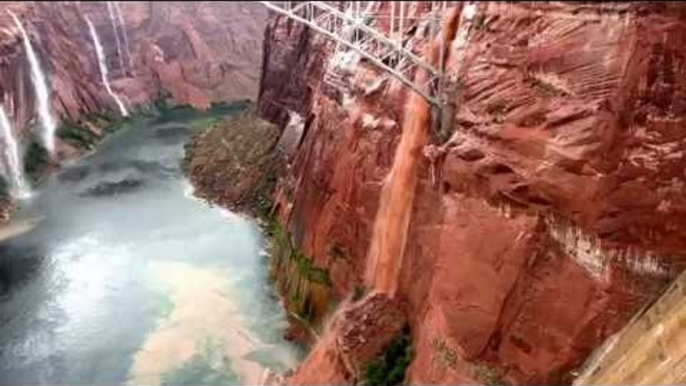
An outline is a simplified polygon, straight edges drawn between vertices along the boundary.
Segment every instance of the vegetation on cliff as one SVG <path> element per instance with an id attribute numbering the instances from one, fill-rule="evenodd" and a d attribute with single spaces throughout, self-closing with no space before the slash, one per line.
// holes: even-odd
<path id="1" fill-rule="evenodd" d="M 39 180 L 41 176 L 47 172 L 49 160 L 49 156 L 45 148 L 37 142 L 33 141 L 28 146 L 24 156 L 24 171 L 27 177 L 34 183 Z"/>
<path id="2" fill-rule="evenodd" d="M 271 240 L 272 274 L 276 282 L 277 287 L 286 298 L 286 305 L 290 312 L 296 316 L 299 322 L 307 324 L 308 329 L 317 322 L 326 310 L 330 288 L 332 283 L 327 269 L 316 266 L 313 261 L 295 246 L 287 233 L 276 220 L 266 217 L 267 227 L 267 233 Z"/>
<path id="3" fill-rule="evenodd" d="M 411 338 L 409 328 L 406 327 L 401 333 L 392 340 L 379 356 L 365 367 L 365 386 L 390 386 L 402 384 L 405 377 L 406 370 L 412 359 L 412 353 Z"/>
<path id="4" fill-rule="evenodd" d="M 84 125 L 71 120 L 65 120 L 57 132 L 57 136 L 63 141 L 76 148 L 88 150 L 92 150 L 97 142 L 101 137 Z"/>
<path id="5" fill-rule="evenodd" d="M 141 113 L 150 107 L 141 107 L 128 117 L 121 119 L 112 111 L 90 112 L 76 119 L 69 117 L 62 117 L 61 123 L 56 132 L 56 136 L 79 154 L 94 150 L 99 143 L 109 134 L 126 125 L 147 116 Z M 24 171 L 32 183 L 36 184 L 58 165 L 53 164 L 46 149 L 36 138 L 29 142 L 23 157 Z"/>

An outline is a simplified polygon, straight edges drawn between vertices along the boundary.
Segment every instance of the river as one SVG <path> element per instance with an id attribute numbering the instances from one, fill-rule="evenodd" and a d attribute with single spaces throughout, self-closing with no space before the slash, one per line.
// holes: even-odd
<path id="1" fill-rule="evenodd" d="M 165 119 L 151 117 L 131 124 L 111 135 L 94 154 L 66 165 L 61 172 L 50 177 L 14 215 L 14 224 L 38 224 L 27 232 L 0 242 L 0 384 L 169 384 L 259 384 L 268 369 L 280 373 L 296 364 L 301 352 L 281 337 L 288 323 L 267 275 L 267 258 L 263 251 L 265 241 L 254 221 L 196 199 L 180 168 L 184 144 L 193 132 L 192 123 L 208 117 L 197 113 L 188 113 Z"/>

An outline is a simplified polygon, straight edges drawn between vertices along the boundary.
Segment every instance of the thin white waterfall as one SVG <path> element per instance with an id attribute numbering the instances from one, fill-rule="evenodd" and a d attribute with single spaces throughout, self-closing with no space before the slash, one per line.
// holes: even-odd
<path id="1" fill-rule="evenodd" d="M 88 17 L 84 17 L 89 27 L 92 39 L 96 49 L 96 53 L 98 58 L 99 67 L 103 83 L 108 93 L 115 101 L 119 109 L 122 116 L 128 116 L 128 113 L 124 105 L 120 99 L 113 91 L 110 85 L 108 78 L 108 72 L 106 60 L 104 52 L 97 34 L 97 32 L 94 26 Z"/>
<path id="2" fill-rule="evenodd" d="M 125 73 L 126 69 L 124 63 L 123 55 L 122 54 L 121 43 L 117 26 L 117 22 L 115 19 L 112 3 L 108 0 L 106 3 L 108 14 L 112 27 L 115 37 L 118 58 L 120 65 L 121 71 Z"/>
<path id="3" fill-rule="evenodd" d="M 8 179 L 11 186 L 11 194 L 15 197 L 22 198 L 26 198 L 30 196 L 30 190 L 24 176 L 23 165 L 20 155 L 19 146 L 13 131 L 9 120 L 2 105 L 0 105 L 0 135 L 2 142 L 2 151 L 3 165 Z"/>
<path id="4" fill-rule="evenodd" d="M 126 53 L 128 66 L 131 71 L 131 54 L 129 48 L 128 36 L 122 13 L 119 7 L 118 2 L 114 1 L 114 7 L 118 21 L 123 33 L 124 47 Z"/>
<path id="5" fill-rule="evenodd" d="M 57 128 L 56 122 L 51 113 L 49 100 L 50 94 L 45 77 L 42 71 L 36 54 L 33 48 L 30 40 L 19 18 L 12 12 L 8 10 L 16 25 L 20 30 L 22 34 L 24 46 L 30 66 L 33 85 L 36 93 L 38 114 L 43 128 L 42 136 L 42 140 L 45 147 L 50 154 L 54 154 L 55 148 L 55 132 Z"/>

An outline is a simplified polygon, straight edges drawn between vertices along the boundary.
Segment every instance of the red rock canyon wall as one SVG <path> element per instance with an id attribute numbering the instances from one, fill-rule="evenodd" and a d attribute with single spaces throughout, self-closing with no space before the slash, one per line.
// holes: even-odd
<path id="1" fill-rule="evenodd" d="M 684 199 L 686 84 L 683 44 L 686 37 L 686 12 L 682 6 L 663 3 L 594 4 L 588 3 L 486 3 L 478 3 L 476 15 L 464 38 L 452 38 L 446 61 L 453 87 L 441 120 L 449 123 L 442 142 L 440 133 L 430 132 L 432 144 L 424 148 L 414 177 L 417 181 L 406 242 L 395 257 L 401 264 L 396 298 L 407 302 L 406 314 L 411 324 L 415 356 L 408 373 L 409 382 L 449 384 L 500 379 L 509 383 L 568 383 L 588 354 L 660 291 L 684 266 L 686 203 Z M 282 180 L 276 213 L 302 251 L 330 273 L 333 294 L 341 300 L 364 283 L 383 184 L 391 169 L 402 132 L 410 127 L 403 120 L 409 94 L 399 83 L 362 60 L 346 70 L 330 70 L 337 57 L 334 44 L 277 16 L 269 22 L 265 44 L 265 71 L 274 67 L 292 79 L 262 79 L 260 112 L 285 128 L 289 109 L 304 117 L 304 136 L 290 164 L 290 175 Z M 291 381 L 300 384 L 323 382 L 306 373 L 324 358 L 346 357 L 326 335 Z M 407 29 L 404 33 L 418 54 L 428 41 L 419 29 Z M 423 13 L 421 4 L 413 3 L 410 13 Z M 339 373 L 328 378 L 335 383 L 347 378 Z M 388 28 L 379 20 L 371 22 L 379 29 Z M 389 4 L 373 3 L 382 12 Z"/>

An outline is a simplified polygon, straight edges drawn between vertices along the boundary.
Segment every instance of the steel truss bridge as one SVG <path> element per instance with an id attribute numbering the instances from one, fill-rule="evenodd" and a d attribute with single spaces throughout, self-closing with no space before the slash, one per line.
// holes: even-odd
<path id="1" fill-rule="evenodd" d="M 372 2 L 356 1 L 325 2 L 319 1 L 281 2 L 261 1 L 260 3 L 275 12 L 304 25 L 336 41 L 339 46 L 343 46 L 365 58 L 424 98 L 435 107 L 441 108 L 443 98 L 444 76 L 443 62 L 444 46 L 440 51 L 439 67 L 437 67 L 415 53 L 406 44 L 407 33 L 420 28 L 433 39 L 440 32 L 440 20 L 450 2 L 414 2 L 392 1 L 385 7 L 374 9 Z M 410 12 L 411 7 L 421 5 L 428 8 L 428 12 Z M 427 76 L 420 81 L 413 76 L 420 70 L 425 72 Z M 381 21 L 385 21 L 384 31 L 373 26 Z"/>

